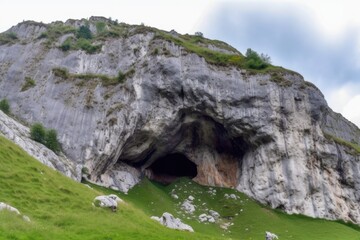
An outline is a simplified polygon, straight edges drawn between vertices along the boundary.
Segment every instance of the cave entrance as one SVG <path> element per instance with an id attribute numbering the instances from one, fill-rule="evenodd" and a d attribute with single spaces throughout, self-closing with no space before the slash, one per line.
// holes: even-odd
<path id="1" fill-rule="evenodd" d="M 181 177 L 188 177 L 192 179 L 197 176 L 197 165 L 188 159 L 185 155 L 178 153 L 172 153 L 174 154 L 169 154 L 158 159 L 146 169 L 150 170 L 150 174 L 149 179 L 165 184 L 169 184 Z"/>

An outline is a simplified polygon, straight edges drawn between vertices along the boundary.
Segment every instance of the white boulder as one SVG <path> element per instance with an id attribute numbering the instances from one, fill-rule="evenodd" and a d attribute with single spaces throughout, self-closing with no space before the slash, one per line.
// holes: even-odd
<path id="1" fill-rule="evenodd" d="M 175 218 L 172 214 L 165 212 L 161 217 L 153 216 L 150 218 L 157 221 L 161 224 L 169 228 L 174 229 L 192 232 L 194 232 L 193 228 L 191 226 L 184 223 L 178 218 Z"/>
<path id="2" fill-rule="evenodd" d="M 173 197 L 171 198 L 178 199 L 179 198 L 177 194 L 173 193 L 171 196 Z"/>
<path id="3" fill-rule="evenodd" d="M 234 194 L 226 194 L 223 196 L 227 199 L 233 199 L 236 200 L 241 198 L 239 197 Z"/>
<path id="4" fill-rule="evenodd" d="M 266 231 L 265 234 L 265 240 L 271 240 L 278 239 L 278 236 L 276 234 L 269 232 Z"/>
<path id="5" fill-rule="evenodd" d="M 20 211 L 17 209 L 9 205 L 2 202 L 0 202 L 0 211 L 5 210 L 16 213 L 17 215 L 21 215 Z M 27 216 L 23 215 L 23 220 L 29 222 L 30 222 L 30 218 Z"/>
<path id="6" fill-rule="evenodd" d="M 113 194 L 111 194 L 107 196 L 105 195 L 103 195 L 95 197 L 94 202 L 98 204 L 95 204 L 101 207 L 106 207 L 114 209 L 116 209 L 118 205 L 118 203 L 122 203 L 124 201 L 117 196 Z"/>
<path id="7" fill-rule="evenodd" d="M 182 209 L 191 214 L 195 211 L 195 207 L 192 203 L 192 202 L 186 199 L 182 204 L 182 206 L 181 204 Z"/>
<path id="8" fill-rule="evenodd" d="M 20 215 L 20 214 L 19 210 L 9 205 L 2 202 L 0 202 L 0 211 L 3 210 L 7 210 L 11 212 L 13 212 L 19 215 Z"/>
<path id="9" fill-rule="evenodd" d="M 217 212 L 213 210 L 209 210 L 209 214 L 216 219 L 218 219 L 220 216 L 221 215 Z"/>
<path id="10" fill-rule="evenodd" d="M 203 214 L 199 215 L 199 221 L 202 222 L 206 222 L 215 223 L 215 220 L 213 216 L 205 214 L 204 212 Z"/>

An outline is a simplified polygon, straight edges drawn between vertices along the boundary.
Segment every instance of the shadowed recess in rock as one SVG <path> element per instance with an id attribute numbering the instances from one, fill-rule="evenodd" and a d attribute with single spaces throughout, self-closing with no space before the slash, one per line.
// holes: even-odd
<path id="1" fill-rule="evenodd" d="M 172 182 L 180 177 L 186 177 L 193 178 L 197 176 L 197 168 L 196 164 L 189 160 L 185 155 L 178 153 L 169 154 L 158 159 L 152 164 L 148 168 L 151 172 L 151 178 L 156 181 L 158 181 L 166 184 Z"/>

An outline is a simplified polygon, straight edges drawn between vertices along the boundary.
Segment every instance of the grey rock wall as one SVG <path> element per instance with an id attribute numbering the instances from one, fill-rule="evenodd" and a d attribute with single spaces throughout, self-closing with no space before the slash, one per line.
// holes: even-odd
<path id="1" fill-rule="evenodd" d="M 53 169 L 61 172 L 65 175 L 75 180 L 80 181 L 81 175 L 81 168 L 78 167 L 63 154 L 57 155 L 52 151 L 47 148 L 43 145 L 37 142 L 33 141 L 30 137 L 30 132 L 29 128 L 21 124 L 15 120 L 5 114 L 0 110 L 0 134 L 18 145 L 31 156 L 33 157 L 45 165 Z"/>
<path id="2" fill-rule="evenodd" d="M 204 59 L 170 42 L 154 38 L 154 32 L 144 32 L 125 37 L 107 39 L 99 53 L 90 55 L 80 50 L 64 52 L 57 48 L 44 47 L 44 39 L 32 40 L 25 44 L 0 45 L 0 98 L 7 98 L 11 104 L 12 112 L 29 123 L 41 122 L 47 127 L 56 129 L 66 155 L 77 165 L 88 168 L 90 181 L 124 191 L 136 184 L 144 175 L 151 176 L 151 164 L 160 157 L 173 153 L 181 153 L 197 165 L 198 173 L 195 180 L 203 184 L 236 188 L 261 202 L 290 213 L 301 213 L 309 216 L 350 221 L 360 223 L 360 172 L 359 153 L 324 136 L 324 132 L 345 140 L 359 144 L 359 129 L 340 115 L 333 112 L 328 106 L 321 92 L 314 86 L 304 81 L 300 75 L 285 71 L 280 78 L 287 84 L 273 81 L 271 74 L 255 74 L 233 67 L 225 67 L 208 64 Z M 124 83 L 105 87 L 101 80 L 63 79 L 54 75 L 52 68 L 64 67 L 72 74 L 89 73 L 116 76 L 119 71 L 126 72 L 134 68 L 134 74 L 128 77 Z M 20 91 L 26 75 L 36 80 L 36 86 L 24 92 Z M 153 54 L 155 48 L 166 50 L 166 54 Z"/>

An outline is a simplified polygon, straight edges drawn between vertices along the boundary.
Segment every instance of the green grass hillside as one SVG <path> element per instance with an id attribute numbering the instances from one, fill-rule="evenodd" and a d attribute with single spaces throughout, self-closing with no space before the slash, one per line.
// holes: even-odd
<path id="1" fill-rule="evenodd" d="M 126 194 L 116 193 L 127 202 L 119 206 L 118 210 L 115 214 L 108 209 L 100 209 L 92 206 L 92 201 L 95 196 L 113 191 L 92 185 L 92 189 L 84 185 L 73 181 L 39 163 L 14 144 L 0 136 L 0 202 L 5 202 L 19 209 L 21 213 L 30 217 L 31 222 L 25 222 L 21 217 L 6 211 L 0 211 L 0 239 L 90 239 L 103 240 L 126 239 L 223 239 L 264 239 L 265 230 L 276 233 L 280 239 L 323 239 L 360 240 L 360 229 L 336 222 L 314 219 L 301 216 L 287 215 L 280 212 L 271 210 L 259 204 L 242 194 L 229 189 L 203 187 L 186 179 L 182 179 L 168 186 L 164 186 L 145 180 Z M 194 228 L 195 233 L 191 233 L 168 229 L 149 218 L 153 215 L 160 216 L 164 211 L 168 211 Z M 197 219 L 198 215 L 211 209 L 217 211 L 221 216 L 217 223 L 200 223 Z M 197 211 L 193 214 L 188 214 L 181 210 L 180 203 L 191 194 Z M 225 199 L 224 194 L 236 194 L 240 199 Z M 176 199 L 171 197 L 171 192 L 176 194 L 180 197 Z M 220 227 L 225 224 L 229 226 L 227 231 Z"/>

